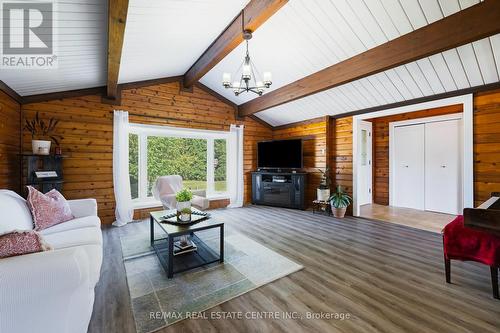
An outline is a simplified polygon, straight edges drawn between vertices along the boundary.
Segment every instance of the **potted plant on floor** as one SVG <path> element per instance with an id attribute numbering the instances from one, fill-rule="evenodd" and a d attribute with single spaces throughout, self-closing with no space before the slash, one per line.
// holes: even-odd
<path id="1" fill-rule="evenodd" d="M 187 222 L 191 221 L 191 200 L 193 196 L 192 192 L 189 190 L 185 188 L 176 193 L 176 199 L 177 219 L 183 222 Z"/>
<path id="2" fill-rule="evenodd" d="M 345 215 L 347 207 L 349 206 L 352 200 L 352 198 L 344 191 L 340 185 L 339 184 L 336 188 L 336 192 L 327 200 L 330 202 L 332 210 L 334 216 L 338 218 L 343 218 Z"/>
<path id="3" fill-rule="evenodd" d="M 39 113 L 37 112 L 34 119 L 30 120 L 26 119 L 24 129 L 30 132 L 32 139 L 32 148 L 33 154 L 42 155 L 49 155 L 52 141 L 53 141 L 57 147 L 59 145 L 59 141 L 62 137 L 54 133 L 59 122 L 56 118 L 50 118 L 47 122 L 39 118 Z"/>
<path id="4" fill-rule="evenodd" d="M 324 171 L 320 169 L 318 169 L 321 173 L 322 174 L 321 178 L 320 183 L 317 189 L 317 200 L 325 202 L 329 199 L 330 195 L 330 183 L 331 185 L 329 169 L 328 166 Z"/>

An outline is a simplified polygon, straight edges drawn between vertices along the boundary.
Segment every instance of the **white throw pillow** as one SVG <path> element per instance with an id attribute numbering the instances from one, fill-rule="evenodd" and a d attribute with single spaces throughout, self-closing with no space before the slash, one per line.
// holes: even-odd
<path id="1" fill-rule="evenodd" d="M 7 233 L 16 230 L 34 230 L 33 222 L 31 214 L 26 202 L 23 198 L 14 192 L 9 190 L 0 190 L 0 234 Z"/>

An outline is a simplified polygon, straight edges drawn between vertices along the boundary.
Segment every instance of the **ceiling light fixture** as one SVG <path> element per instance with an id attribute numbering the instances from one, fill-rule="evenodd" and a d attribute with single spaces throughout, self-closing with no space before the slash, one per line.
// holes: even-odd
<path id="1" fill-rule="evenodd" d="M 270 88 L 272 81 L 272 77 L 270 72 L 264 72 L 262 78 L 259 74 L 249 55 L 248 45 L 249 41 L 252 37 L 252 32 L 249 30 L 243 30 L 243 38 L 246 42 L 246 54 L 243 62 L 238 69 L 235 76 L 237 79 L 239 76 L 239 81 L 231 82 L 231 73 L 223 73 L 222 83 L 225 89 L 232 89 L 235 95 L 237 96 L 244 92 L 254 92 L 260 96 L 263 94 L 264 90 Z"/>

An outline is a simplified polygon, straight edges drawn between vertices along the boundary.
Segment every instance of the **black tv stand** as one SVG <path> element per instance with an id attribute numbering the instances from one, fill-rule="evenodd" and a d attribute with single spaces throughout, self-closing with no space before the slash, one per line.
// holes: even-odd
<path id="1" fill-rule="evenodd" d="M 252 203 L 255 204 L 300 209 L 305 209 L 304 200 L 307 173 L 303 172 L 297 172 L 293 171 L 285 172 L 277 172 L 270 170 L 261 170 L 256 172 L 252 172 Z"/>

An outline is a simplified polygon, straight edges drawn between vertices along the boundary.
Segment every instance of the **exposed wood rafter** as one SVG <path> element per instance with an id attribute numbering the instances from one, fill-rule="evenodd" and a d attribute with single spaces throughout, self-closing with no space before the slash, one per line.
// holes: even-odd
<path id="1" fill-rule="evenodd" d="M 22 97 L 15 91 L 7 85 L 7 84 L 0 80 L 0 90 L 2 91 L 17 102 L 17 103 L 22 104 Z"/>
<path id="2" fill-rule="evenodd" d="M 298 80 L 239 106 L 239 116 L 248 116 L 267 109 L 329 89 L 356 80 L 441 52 L 450 49 L 496 34 L 500 32 L 500 0 L 486 0 L 485 1 L 395 39 L 355 56 Z"/>
<path id="3" fill-rule="evenodd" d="M 117 102 L 119 105 L 120 97 L 120 92 L 118 82 L 123 43 L 124 39 L 125 28 L 129 4 L 129 0 L 109 0 L 108 25 L 108 54 L 107 77 L 107 96 L 102 100 L 110 103 Z"/>
<path id="4" fill-rule="evenodd" d="M 254 31 L 260 26 L 283 6 L 289 1 L 287 0 L 251 0 L 238 16 L 234 19 L 184 75 L 184 87 L 189 88 L 232 51 L 243 41 L 242 32 L 242 28 L 248 29 Z"/>

